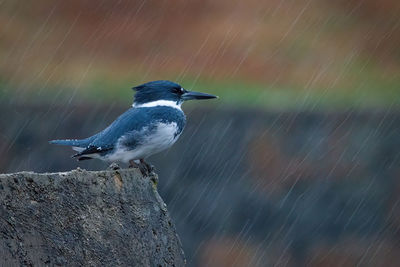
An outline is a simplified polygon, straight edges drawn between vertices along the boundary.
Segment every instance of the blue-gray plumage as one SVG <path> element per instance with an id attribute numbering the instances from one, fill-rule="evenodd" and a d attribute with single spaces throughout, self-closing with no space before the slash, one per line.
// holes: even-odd
<path id="1" fill-rule="evenodd" d="M 135 160 L 139 160 L 142 162 L 146 158 L 171 146 L 179 137 L 185 125 L 185 116 L 180 107 L 183 101 L 193 99 L 205 99 L 216 98 L 216 96 L 195 92 L 190 92 L 182 88 L 179 84 L 168 81 L 152 81 L 133 88 L 136 92 L 133 105 L 131 108 L 117 118 L 112 124 L 102 131 L 86 139 L 64 140 L 56 140 L 50 141 L 51 144 L 66 145 L 72 146 L 74 150 L 80 152 L 72 156 L 82 160 L 96 158 L 108 161 L 113 161 L 130 162 L 132 166 Z"/>

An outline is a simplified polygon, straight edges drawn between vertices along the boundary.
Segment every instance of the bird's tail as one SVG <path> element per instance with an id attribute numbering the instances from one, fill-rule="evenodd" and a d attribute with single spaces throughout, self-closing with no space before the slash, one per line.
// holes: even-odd
<path id="1" fill-rule="evenodd" d="M 87 146 L 88 142 L 88 140 L 86 139 L 67 139 L 65 140 L 53 140 L 49 141 L 50 144 L 63 145 L 70 146 L 83 147 Z"/>

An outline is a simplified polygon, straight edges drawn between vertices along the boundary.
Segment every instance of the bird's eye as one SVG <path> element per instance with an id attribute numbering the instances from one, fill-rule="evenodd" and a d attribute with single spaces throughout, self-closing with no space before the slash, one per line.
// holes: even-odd
<path id="1" fill-rule="evenodd" d="M 176 88 L 175 91 L 177 94 L 182 94 L 186 91 L 182 88 Z"/>

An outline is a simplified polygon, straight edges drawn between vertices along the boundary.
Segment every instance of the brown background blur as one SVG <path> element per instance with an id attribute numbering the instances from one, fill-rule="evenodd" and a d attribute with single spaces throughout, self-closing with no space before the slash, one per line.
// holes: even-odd
<path id="1" fill-rule="evenodd" d="M 390 0 L 328 1 L 324 0 L 290 1 L 286 0 L 258 1 L 80 1 L 43 1 L 2 1 L 0 12 L 0 80 L 9 91 L 46 90 L 53 92 L 61 87 L 97 99 L 102 96 L 92 96 L 100 89 L 107 97 L 123 99 L 114 95 L 115 90 L 125 96 L 132 94 L 127 88 L 142 82 L 159 79 L 169 79 L 184 83 L 186 87 L 207 87 L 202 90 L 219 91 L 224 104 L 240 103 L 274 107 L 282 105 L 289 107 L 311 103 L 324 106 L 379 106 L 392 104 L 394 96 L 399 98 L 400 72 L 400 28 L 399 21 L 400 5 L 398 1 Z"/>

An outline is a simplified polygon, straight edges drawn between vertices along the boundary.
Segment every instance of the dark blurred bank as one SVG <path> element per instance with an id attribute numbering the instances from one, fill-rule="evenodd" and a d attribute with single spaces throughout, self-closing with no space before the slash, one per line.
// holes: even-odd
<path id="1" fill-rule="evenodd" d="M 160 193 L 167 203 L 182 240 L 184 248 L 191 265 L 216 266 L 235 264 L 239 266 L 292 265 L 307 264 L 311 266 L 335 266 L 339 258 L 342 266 L 362 265 L 391 266 L 400 260 L 399 228 L 400 224 L 399 190 L 400 186 L 400 117 L 398 112 L 373 111 L 361 112 L 350 110 L 343 112 L 266 112 L 258 110 L 239 111 L 214 108 L 214 109 L 188 109 L 188 124 L 181 138 L 173 148 L 149 159 L 155 165 L 160 178 Z M 77 166 L 89 169 L 105 169 L 107 165 L 98 161 L 77 162 L 71 158 L 72 149 L 47 145 L 47 139 L 69 137 L 85 137 L 104 127 L 123 111 L 125 107 L 49 106 L 2 106 L 0 126 L 3 130 L 0 167 L 2 172 L 29 170 L 42 172 L 71 170 Z"/>

